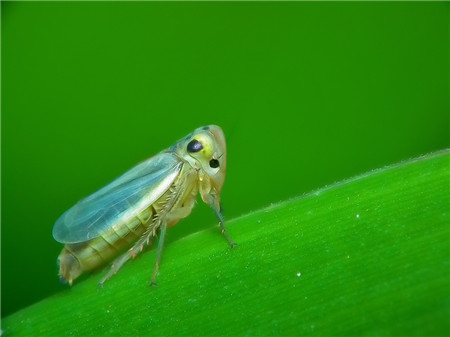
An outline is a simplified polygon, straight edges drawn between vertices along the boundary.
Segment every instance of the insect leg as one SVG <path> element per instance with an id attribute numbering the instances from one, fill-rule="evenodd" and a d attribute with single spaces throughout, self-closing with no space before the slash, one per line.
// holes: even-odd
<path id="1" fill-rule="evenodd" d="M 116 274 L 121 267 L 129 260 L 136 257 L 143 249 L 145 246 L 150 244 L 153 233 L 150 229 L 146 234 L 145 234 L 126 252 L 117 258 L 113 263 L 108 273 L 103 277 L 99 283 L 99 286 L 102 287 L 105 282 L 115 274 Z"/>
<path id="2" fill-rule="evenodd" d="M 228 241 L 230 243 L 231 247 L 232 248 L 237 245 L 229 236 L 226 231 L 224 224 L 224 217 L 221 209 L 221 207 L 219 211 L 210 205 L 219 221 L 219 224 L 221 228 L 222 233 Z"/>
<path id="3" fill-rule="evenodd" d="M 157 286 L 156 280 L 156 276 L 159 270 L 159 266 L 163 248 L 166 230 L 167 225 L 165 220 L 161 223 L 160 230 L 160 238 L 159 238 L 157 250 L 156 255 L 156 261 L 155 266 L 152 277 L 151 284 L 155 286 Z"/>
<path id="4" fill-rule="evenodd" d="M 224 224 L 224 221 L 223 216 L 220 212 L 217 216 L 219 220 L 219 224 L 221 228 L 222 233 L 228 241 L 230 243 L 231 247 L 232 248 L 237 245 L 229 236 L 226 231 Z"/>
<path id="5" fill-rule="evenodd" d="M 129 250 L 114 261 L 108 273 L 103 277 L 99 283 L 99 287 L 103 287 L 103 284 L 115 274 L 118 272 L 118 271 L 123 265 L 126 262 L 133 256 L 130 252 L 130 250 Z"/>
<path id="6" fill-rule="evenodd" d="M 224 224 L 224 218 L 222 210 L 222 208 L 218 199 L 215 195 L 208 193 L 204 193 L 200 189 L 202 198 L 206 204 L 208 204 L 214 212 L 219 221 L 219 224 L 221 228 L 222 233 L 228 241 L 230 243 L 231 247 L 232 248 L 237 245 L 229 236 L 226 231 Z"/>

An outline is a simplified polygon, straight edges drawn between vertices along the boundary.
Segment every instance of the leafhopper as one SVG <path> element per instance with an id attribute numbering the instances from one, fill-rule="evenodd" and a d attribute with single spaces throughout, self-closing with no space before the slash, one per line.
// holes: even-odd
<path id="1" fill-rule="evenodd" d="M 155 265 L 151 282 L 156 286 L 156 278 L 159 268 L 166 230 L 190 214 L 199 192 L 203 201 L 211 207 L 218 219 L 223 234 L 233 248 L 235 244 L 225 231 L 224 222 L 220 201 L 220 193 L 225 179 L 227 155 L 225 137 L 221 128 L 214 125 L 199 128 L 167 149 L 139 164 L 91 195 L 81 200 L 61 216 L 54 225 L 53 234 L 55 240 L 65 245 L 58 258 L 60 280 L 70 284 L 84 272 L 93 270 L 112 260 L 115 256 L 119 255 L 112 264 L 110 269 L 98 284 L 102 285 L 123 266 L 123 264 L 141 252 L 145 246 L 149 245 L 154 237 L 159 236 Z"/>

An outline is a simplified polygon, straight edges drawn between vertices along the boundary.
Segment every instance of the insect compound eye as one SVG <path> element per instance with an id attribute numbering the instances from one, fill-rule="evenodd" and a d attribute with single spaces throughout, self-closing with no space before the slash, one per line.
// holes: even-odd
<path id="1" fill-rule="evenodd" d="M 209 164 L 211 168 L 215 168 L 219 167 L 219 161 L 216 159 L 211 159 L 209 163 Z"/>
<path id="2" fill-rule="evenodd" d="M 193 153 L 197 152 L 203 149 L 203 147 L 202 143 L 195 139 L 194 139 L 188 143 L 187 147 L 187 151 Z"/>

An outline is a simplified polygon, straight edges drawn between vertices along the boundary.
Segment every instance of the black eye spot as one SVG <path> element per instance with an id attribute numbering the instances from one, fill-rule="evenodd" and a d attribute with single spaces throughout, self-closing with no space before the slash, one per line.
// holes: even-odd
<path id="1" fill-rule="evenodd" d="M 219 167 L 219 161 L 216 159 L 211 159 L 209 163 L 209 164 L 211 168 L 215 168 Z"/>
<path id="2" fill-rule="evenodd" d="M 194 139 L 188 143 L 187 147 L 187 151 L 193 153 L 197 152 L 203 149 L 203 145 L 198 141 L 195 139 Z"/>

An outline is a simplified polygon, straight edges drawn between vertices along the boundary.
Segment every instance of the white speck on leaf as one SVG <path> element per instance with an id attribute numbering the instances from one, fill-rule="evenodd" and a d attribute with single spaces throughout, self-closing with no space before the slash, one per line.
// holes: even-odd
<path id="1" fill-rule="evenodd" d="M 298 277 L 302 276 L 301 275 L 300 271 L 299 273 L 298 271 L 296 275 L 298 276 L 296 277 Z"/>
<path id="2" fill-rule="evenodd" d="M 359 220 L 360 215 L 358 214 L 356 214 L 356 218 L 358 218 Z"/>

